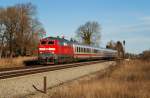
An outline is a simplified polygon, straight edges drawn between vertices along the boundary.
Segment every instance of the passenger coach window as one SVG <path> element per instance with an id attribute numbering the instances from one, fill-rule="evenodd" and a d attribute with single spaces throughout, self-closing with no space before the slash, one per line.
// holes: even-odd
<path id="1" fill-rule="evenodd" d="M 76 49 L 77 51 L 75 52 L 79 52 L 79 48 L 77 46 Z"/>
<path id="2" fill-rule="evenodd" d="M 78 52 L 78 47 L 76 47 L 76 52 Z"/>
<path id="3" fill-rule="evenodd" d="M 85 51 L 83 50 L 85 49 L 81 48 L 81 52 Z"/>
<path id="4" fill-rule="evenodd" d="M 81 48 L 79 46 L 79 52 L 81 52 Z"/>
<path id="5" fill-rule="evenodd" d="M 88 47 L 87 50 L 88 54 L 90 51 L 90 49 Z"/>
<path id="6" fill-rule="evenodd" d="M 48 44 L 50 45 L 54 45 L 54 41 L 49 41 Z"/>
<path id="7" fill-rule="evenodd" d="M 85 48 L 82 48 L 85 50 L 82 52 L 86 52 Z"/>

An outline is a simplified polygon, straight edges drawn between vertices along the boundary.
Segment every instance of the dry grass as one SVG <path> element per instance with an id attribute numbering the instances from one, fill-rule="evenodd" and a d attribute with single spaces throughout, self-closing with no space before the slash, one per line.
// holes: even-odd
<path id="1" fill-rule="evenodd" d="M 31 60 L 35 58 L 36 57 L 18 57 L 14 58 L 4 58 L 0 59 L 0 68 L 8 68 L 19 67 L 23 67 L 24 65 L 24 61 Z"/>
<path id="2" fill-rule="evenodd" d="M 46 95 L 43 95 L 42 98 L 46 98 L 44 97 L 51 98 L 150 98 L 150 62 L 146 61 L 134 60 L 132 61 L 126 61 L 121 64 L 114 70 L 108 72 L 104 74 L 102 78 L 101 74 L 99 74 L 95 77 L 91 79 L 87 80 L 77 81 L 79 82 L 74 82 L 68 85 L 57 88 L 52 92 L 50 92 Z"/>

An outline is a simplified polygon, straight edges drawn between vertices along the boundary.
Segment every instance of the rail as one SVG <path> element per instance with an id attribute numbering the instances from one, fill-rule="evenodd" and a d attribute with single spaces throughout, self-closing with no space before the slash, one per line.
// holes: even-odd
<path id="1" fill-rule="evenodd" d="M 19 69 L 9 70 L 1 71 L 0 74 L 0 79 L 12 78 L 13 77 L 21 76 L 29 74 L 33 74 L 38 73 L 50 71 L 58 70 L 62 69 L 75 67 L 89 65 L 99 63 L 109 61 L 107 60 L 98 60 L 100 61 L 96 61 L 84 62 L 76 63 L 66 64 L 56 65 L 52 66 L 52 65 L 47 66 L 33 67 Z"/>

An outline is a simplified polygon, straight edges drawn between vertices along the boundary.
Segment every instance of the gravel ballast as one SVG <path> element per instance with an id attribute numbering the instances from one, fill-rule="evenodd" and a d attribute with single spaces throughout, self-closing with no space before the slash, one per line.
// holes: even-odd
<path id="1" fill-rule="evenodd" d="M 89 65 L 77 67 L 64 69 L 58 70 L 47 72 L 40 73 L 29 75 L 28 75 L 17 77 L 5 79 L 1 79 L 0 82 L 0 98 L 19 98 L 25 96 L 29 94 L 33 94 L 33 93 L 37 92 L 33 86 L 34 84 L 38 89 L 43 90 L 43 77 L 47 76 L 47 88 L 49 88 L 64 82 L 76 79 L 83 76 L 93 73 L 97 72 L 98 71 L 103 70 L 109 67 L 110 66 L 115 65 L 115 63 L 114 61 L 110 61 L 108 62 L 104 62 L 102 63 Z"/>

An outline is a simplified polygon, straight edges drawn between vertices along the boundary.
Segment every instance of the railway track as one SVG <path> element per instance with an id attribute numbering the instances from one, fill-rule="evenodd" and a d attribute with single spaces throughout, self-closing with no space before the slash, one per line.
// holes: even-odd
<path id="1" fill-rule="evenodd" d="M 75 67 L 88 65 L 104 62 L 106 62 L 106 60 L 101 60 L 97 61 L 83 62 L 76 63 L 66 64 L 57 65 L 51 66 L 53 65 L 45 66 L 34 67 L 22 68 L 10 70 L 1 71 L 0 74 L 0 79 L 4 79 L 9 78 L 21 76 L 31 74 L 40 73 L 50 71 L 58 70 L 62 69 Z"/>

